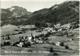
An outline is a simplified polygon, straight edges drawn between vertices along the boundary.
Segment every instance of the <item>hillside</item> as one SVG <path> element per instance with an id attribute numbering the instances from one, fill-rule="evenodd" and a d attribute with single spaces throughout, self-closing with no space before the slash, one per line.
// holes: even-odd
<path id="1" fill-rule="evenodd" d="M 76 22 L 79 23 L 79 1 L 69 1 L 65 2 L 61 4 L 57 4 L 49 8 L 42 9 L 38 11 L 35 11 L 33 14 L 32 12 L 30 19 L 26 22 L 30 24 L 35 24 L 37 22 L 44 23 L 48 22 L 49 23 L 55 24 L 59 23 L 64 24 L 72 22 Z"/>

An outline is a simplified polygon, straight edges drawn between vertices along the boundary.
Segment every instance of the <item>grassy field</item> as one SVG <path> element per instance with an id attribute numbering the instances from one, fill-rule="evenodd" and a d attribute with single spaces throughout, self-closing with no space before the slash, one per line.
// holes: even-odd
<path id="1" fill-rule="evenodd" d="M 67 37 L 66 35 L 62 36 L 54 36 L 54 34 L 51 35 L 47 38 L 49 39 L 47 43 L 39 44 L 34 44 L 30 46 L 32 47 L 24 47 L 20 48 L 22 47 L 12 46 L 1 46 L 3 47 L 0 46 L 1 55 L 18 55 L 25 56 L 23 55 L 30 56 L 78 56 L 79 52 L 79 37 L 78 39 L 79 35 L 78 37 L 79 33 L 78 35 L 78 29 L 73 30 L 73 33 L 77 33 L 73 36 L 71 36 Z M 27 29 L 25 33 L 23 33 L 14 35 L 10 35 L 11 40 L 9 41 L 12 42 L 19 41 L 19 37 L 22 36 L 32 35 L 30 34 L 33 33 L 33 35 L 38 35 L 42 33 L 46 33 L 46 31 L 40 32 L 32 31 L 28 30 Z M 66 45 L 70 48 L 68 49 L 66 49 L 65 46 L 59 46 L 61 45 L 58 46 L 53 44 L 53 43 L 57 44 L 59 42 L 64 42 L 64 45 Z M 50 50 L 51 46 L 53 48 L 54 52 L 51 53 Z M 1 41 L 2 43 L 2 40 Z"/>

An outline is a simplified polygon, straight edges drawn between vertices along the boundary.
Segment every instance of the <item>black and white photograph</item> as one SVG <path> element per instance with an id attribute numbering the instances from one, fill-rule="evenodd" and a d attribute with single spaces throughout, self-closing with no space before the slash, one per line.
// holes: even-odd
<path id="1" fill-rule="evenodd" d="M 80 2 L 79 0 L 0 0 L 0 56 L 79 56 L 79 50 L 80 52 L 79 45 L 79 38 L 80 40 L 79 31 L 80 27 L 79 20 L 79 10 L 80 6 L 79 2 Z"/>

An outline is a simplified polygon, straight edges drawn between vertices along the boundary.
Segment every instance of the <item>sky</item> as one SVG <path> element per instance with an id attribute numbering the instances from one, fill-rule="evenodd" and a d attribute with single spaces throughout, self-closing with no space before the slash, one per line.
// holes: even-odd
<path id="1" fill-rule="evenodd" d="M 37 10 L 39 10 L 43 8 L 48 8 L 56 4 L 59 4 L 67 0 L 1 0 L 1 8 L 10 8 L 12 6 L 19 6 L 27 9 L 28 11 L 33 12 Z"/>

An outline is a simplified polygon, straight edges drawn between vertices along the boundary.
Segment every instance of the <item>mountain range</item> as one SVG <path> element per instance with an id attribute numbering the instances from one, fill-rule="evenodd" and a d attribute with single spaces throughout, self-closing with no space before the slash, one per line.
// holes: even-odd
<path id="1" fill-rule="evenodd" d="M 6 24 L 20 25 L 33 24 L 38 23 L 36 22 L 41 23 L 46 23 L 57 24 L 58 23 L 65 24 L 73 22 L 75 22 L 79 23 L 79 1 L 68 1 L 64 2 L 60 4 L 54 4 L 56 5 L 49 7 L 51 8 L 44 8 L 40 10 L 33 12 L 33 13 L 26 10 L 25 8 L 17 6 L 13 6 L 10 8 L 5 9 L 1 9 L 1 24 L 2 26 Z"/>

